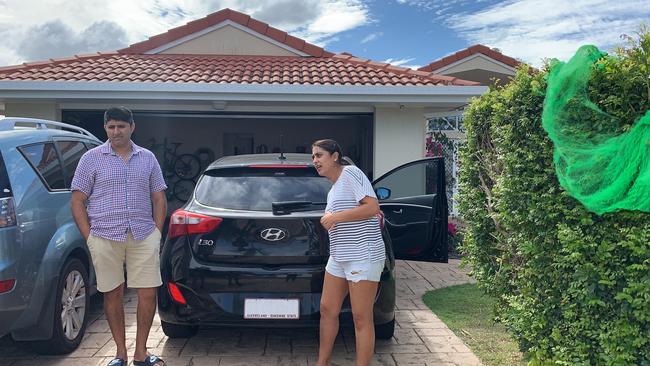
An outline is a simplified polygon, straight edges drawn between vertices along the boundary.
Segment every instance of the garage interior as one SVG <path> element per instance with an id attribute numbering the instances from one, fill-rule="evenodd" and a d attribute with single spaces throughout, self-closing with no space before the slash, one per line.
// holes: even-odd
<path id="1" fill-rule="evenodd" d="M 182 206 L 188 195 L 187 191 L 196 182 L 196 178 L 191 178 L 193 183 L 174 174 L 171 166 L 174 159 L 182 154 L 193 154 L 200 162 L 202 171 L 210 162 L 223 156 L 256 153 L 277 153 L 281 151 L 295 153 L 311 153 L 311 142 L 324 138 L 332 138 L 339 142 L 345 155 L 349 157 L 372 179 L 373 155 L 373 115 L 365 113 L 355 114 L 304 114 L 215 113 L 138 111 L 134 115 L 136 129 L 132 137 L 135 143 L 152 151 L 157 157 L 163 170 L 168 187 L 167 195 L 170 211 Z M 62 121 L 79 126 L 89 131 L 103 141 L 107 138 L 103 128 L 103 111 L 75 110 L 62 110 Z"/>

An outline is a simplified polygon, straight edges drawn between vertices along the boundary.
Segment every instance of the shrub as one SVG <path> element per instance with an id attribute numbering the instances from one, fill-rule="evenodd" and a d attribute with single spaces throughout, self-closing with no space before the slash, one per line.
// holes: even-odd
<path id="1" fill-rule="evenodd" d="M 459 205 L 466 225 L 461 249 L 481 287 L 498 299 L 495 317 L 506 325 L 534 365 L 546 364 L 567 365 L 650 365 L 650 212 L 622 211 L 597 216 L 560 188 L 553 164 L 553 145 L 542 128 L 541 117 L 547 69 L 532 72 L 523 67 L 506 87 L 492 90 L 472 102 L 465 116 L 467 143 L 461 152 L 460 190 Z M 650 34 L 643 29 L 638 38 L 612 56 L 605 56 L 596 66 L 590 84 L 590 99 L 614 118 L 596 128 L 623 134 L 650 106 Z"/>

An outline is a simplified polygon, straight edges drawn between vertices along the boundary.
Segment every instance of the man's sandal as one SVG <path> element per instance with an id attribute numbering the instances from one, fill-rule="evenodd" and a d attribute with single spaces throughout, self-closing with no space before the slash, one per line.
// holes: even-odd
<path id="1" fill-rule="evenodd" d="M 142 361 L 133 361 L 133 366 L 164 366 L 166 365 L 164 361 L 159 357 L 155 355 L 149 355 Z"/>
<path id="2" fill-rule="evenodd" d="M 115 358 L 109 362 L 107 366 L 127 366 L 127 364 L 125 360 L 120 358 Z"/>

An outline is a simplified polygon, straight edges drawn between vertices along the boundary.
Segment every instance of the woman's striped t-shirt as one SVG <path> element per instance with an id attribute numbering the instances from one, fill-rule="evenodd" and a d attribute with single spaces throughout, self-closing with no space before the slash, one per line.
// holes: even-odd
<path id="1" fill-rule="evenodd" d="M 330 245 L 330 255 L 337 261 L 355 261 L 369 259 L 373 262 L 385 260 L 385 249 L 377 216 L 366 220 L 347 222 L 339 222 L 329 231 Z M 328 193 L 326 210 L 334 213 L 358 207 L 362 199 L 367 196 L 376 198 L 372 185 L 362 171 L 354 166 L 344 166 L 341 174 Z"/>

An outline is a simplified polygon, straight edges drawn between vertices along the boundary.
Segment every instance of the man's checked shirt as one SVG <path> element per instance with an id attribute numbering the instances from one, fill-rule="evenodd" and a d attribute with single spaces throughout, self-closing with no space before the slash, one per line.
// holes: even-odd
<path id="1" fill-rule="evenodd" d="M 127 161 L 114 152 L 108 140 L 104 144 L 90 150 L 83 155 L 76 170 L 72 183 L 72 191 L 77 190 L 87 195 L 88 199 L 87 211 L 90 223 L 92 235 L 115 241 L 126 242 L 128 230 L 132 232 L 133 238 L 137 241 L 143 240 L 155 230 L 155 223 L 153 219 L 151 193 L 162 191 L 167 188 L 159 164 L 152 152 L 136 145 L 131 141 L 132 151 Z"/>

